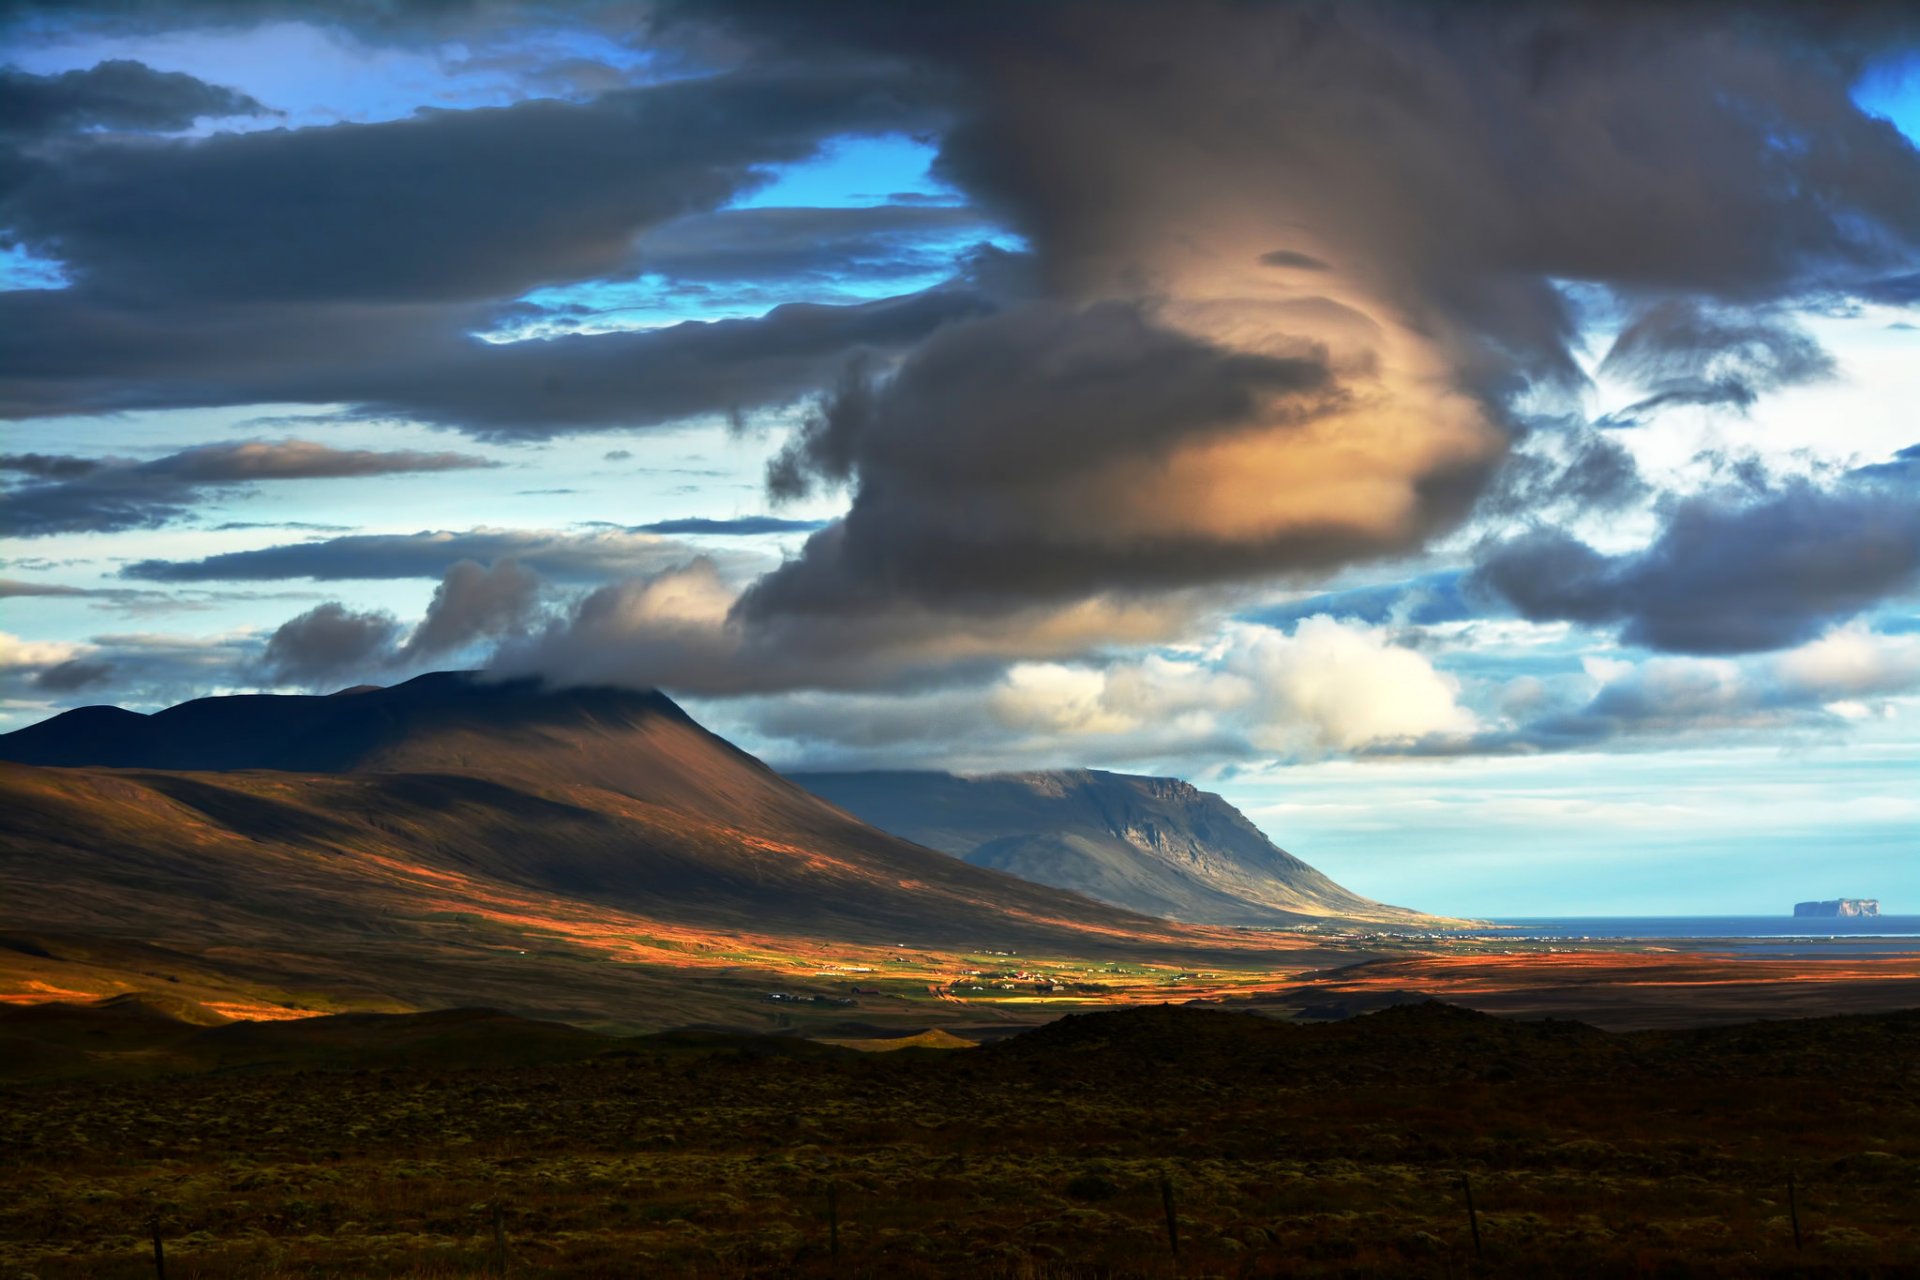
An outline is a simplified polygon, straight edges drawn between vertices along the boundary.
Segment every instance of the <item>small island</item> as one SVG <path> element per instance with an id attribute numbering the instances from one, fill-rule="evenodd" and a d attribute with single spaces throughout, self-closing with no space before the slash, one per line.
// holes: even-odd
<path id="1" fill-rule="evenodd" d="M 1833 900 L 1801 902 L 1795 905 L 1793 914 L 1796 918 L 1807 917 L 1875 917 L 1879 915 L 1879 900 L 1859 898 L 1842 898 Z"/>

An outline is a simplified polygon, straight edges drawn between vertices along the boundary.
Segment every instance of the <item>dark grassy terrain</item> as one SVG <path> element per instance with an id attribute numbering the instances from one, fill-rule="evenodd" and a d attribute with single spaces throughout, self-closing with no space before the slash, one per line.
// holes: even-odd
<path id="1" fill-rule="evenodd" d="M 1570 1023 L 1516 1023 L 1427 1004 L 1327 1025 L 1293 1025 L 1241 1014 L 1163 1006 L 1077 1017 L 976 1049 L 862 1055 L 794 1041 L 678 1035 L 592 1043 L 500 1021 L 492 1030 L 525 1050 L 519 1065 L 455 1066 L 500 1060 L 482 1014 L 336 1023 L 306 1038 L 275 1066 L 230 1045 L 189 1072 L 160 1064 L 116 1081 L 22 1084 L 0 1092 L 0 1273 L 55 1279 L 152 1275 L 148 1221 L 162 1222 L 171 1277 L 488 1275 L 496 1205 L 513 1276 L 1172 1276 L 1161 1179 L 1170 1187 L 1180 1235 L 1179 1275 L 1911 1275 L 1920 1270 L 1920 1013 L 1613 1035 Z M 1470 1176 L 1483 1242 L 1474 1252 L 1460 1176 Z M 1785 1193 L 1793 1169 L 1804 1246 L 1796 1251 Z M 402 1041 L 415 1065 L 367 1066 Z M 831 1256 L 830 1204 L 838 1219 L 839 1258 Z"/>

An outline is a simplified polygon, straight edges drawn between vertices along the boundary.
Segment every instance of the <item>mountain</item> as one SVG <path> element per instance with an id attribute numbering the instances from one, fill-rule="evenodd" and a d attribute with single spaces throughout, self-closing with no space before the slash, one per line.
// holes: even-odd
<path id="1" fill-rule="evenodd" d="M 1401 925 L 1433 924 L 1434 918 L 1358 896 L 1278 847 L 1226 800 L 1177 779 L 1074 770 L 970 776 L 925 771 L 795 772 L 791 780 L 878 827 L 966 861 L 1143 913 L 1198 924 L 1273 926 L 1329 917 Z"/>
<path id="2" fill-rule="evenodd" d="M 0 997 L 10 976 L 48 995 L 109 994 L 161 982 L 229 1017 L 300 1007 L 391 1009 L 473 1005 L 634 1025 L 704 1021 L 714 983 L 763 1002 L 770 972 L 806 986 L 831 951 L 904 958 L 901 946 L 1075 953 L 1206 942 L 1156 920 L 958 861 L 875 829 L 785 779 L 697 724 L 662 694 L 602 688 L 547 692 L 534 684 L 441 674 L 325 697 L 258 695 L 200 699 L 149 715 L 95 706 L 1 736 L 0 822 Z M 693 972 L 709 983 L 707 995 L 690 991 Z"/>

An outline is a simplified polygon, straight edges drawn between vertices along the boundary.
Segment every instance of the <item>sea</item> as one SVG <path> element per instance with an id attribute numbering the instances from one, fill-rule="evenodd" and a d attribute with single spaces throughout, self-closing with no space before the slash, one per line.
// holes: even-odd
<path id="1" fill-rule="evenodd" d="M 1690 950 L 1729 950 L 1752 956 L 1831 957 L 1920 952 L 1920 915 L 1883 915 L 1866 917 L 1720 916 L 1578 917 L 1512 918 L 1490 920 L 1487 925 L 1454 931 L 1455 936 L 1535 941 L 1674 943 Z"/>

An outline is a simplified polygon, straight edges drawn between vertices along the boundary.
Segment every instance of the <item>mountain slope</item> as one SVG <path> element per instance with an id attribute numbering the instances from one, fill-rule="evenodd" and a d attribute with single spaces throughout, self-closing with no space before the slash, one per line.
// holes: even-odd
<path id="1" fill-rule="evenodd" d="M 874 825 L 977 864 L 1137 911 L 1183 921 L 1227 925 L 1281 925 L 1328 917 L 1396 924 L 1426 923 L 1432 918 L 1372 901 L 1345 889 L 1311 866 L 1280 849 L 1226 801 L 1180 780 L 1080 770 L 963 777 L 939 772 L 793 773 L 792 780 Z"/>
<path id="2" fill-rule="evenodd" d="M 610 961 L 727 971 L 790 956 L 797 971 L 812 973 L 820 946 L 1047 949 L 1072 954 L 1166 944 L 1174 938 L 1165 923 L 963 863 L 870 827 L 791 783 L 698 725 L 662 695 L 599 688 L 548 694 L 531 685 L 444 675 L 326 698 L 263 696 L 203 699 L 148 716 L 86 708 L 1 738 L 0 783 L 0 943 L 65 955 L 77 945 L 150 948 L 143 971 L 185 976 L 242 972 L 280 995 L 311 990 L 381 1008 L 481 1003 L 555 1015 L 577 1005 L 606 1017 L 624 978 L 605 969 Z"/>

